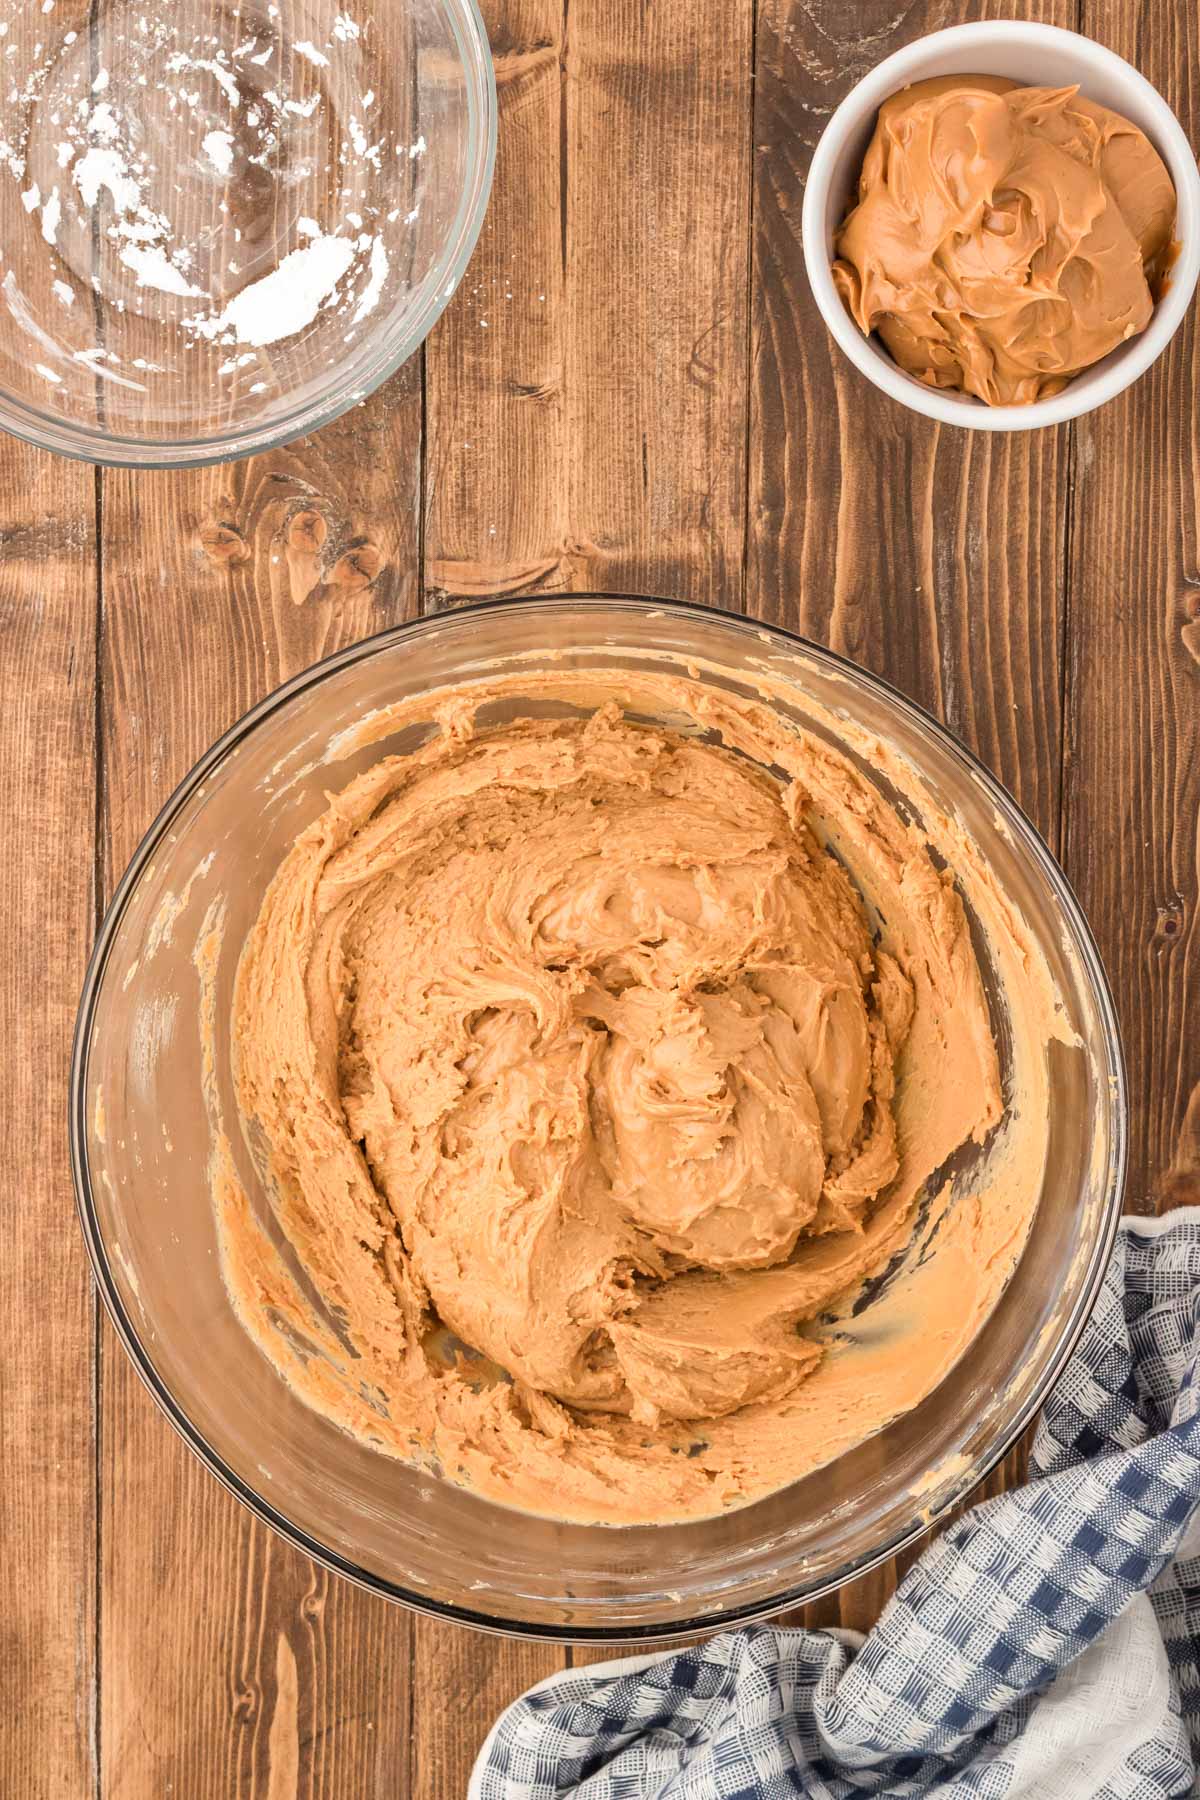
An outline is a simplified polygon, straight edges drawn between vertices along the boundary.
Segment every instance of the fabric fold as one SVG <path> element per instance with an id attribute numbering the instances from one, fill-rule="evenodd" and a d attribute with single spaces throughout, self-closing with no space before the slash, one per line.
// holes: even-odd
<path id="1" fill-rule="evenodd" d="M 1043 1412 L 1026 1486 L 976 1506 L 929 1547 L 859 1648 L 849 1634 L 755 1625 L 674 1653 L 566 1671 L 518 1700 L 498 1721 L 476 1765 L 469 1800 L 774 1800 L 800 1795 L 826 1800 L 935 1796 L 977 1800 L 1161 1800 L 1195 1793 L 1200 1740 L 1200 1209 L 1186 1209 L 1159 1221 L 1127 1220 L 1081 1342 Z"/>

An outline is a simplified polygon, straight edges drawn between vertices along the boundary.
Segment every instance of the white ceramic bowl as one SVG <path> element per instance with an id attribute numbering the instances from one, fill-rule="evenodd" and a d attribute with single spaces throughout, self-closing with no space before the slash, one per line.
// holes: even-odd
<path id="1" fill-rule="evenodd" d="M 1056 27 L 1016 21 L 992 21 L 962 25 L 921 38 L 885 60 L 852 89 L 833 115 L 816 148 L 804 197 L 802 232 L 808 278 L 828 329 L 847 356 L 876 386 L 907 407 L 939 421 L 982 430 L 1021 430 L 1061 423 L 1104 405 L 1138 378 L 1164 350 L 1191 305 L 1200 272 L 1200 176 L 1189 141 L 1171 109 L 1149 82 L 1125 60 L 1090 39 Z M 1146 132 L 1170 171 L 1178 197 L 1176 236 L 1181 248 L 1167 288 L 1146 330 L 1073 379 L 1061 393 L 1027 406 L 990 407 L 973 397 L 929 387 L 900 370 L 876 336 L 864 337 L 842 302 L 831 277 L 832 241 L 854 191 L 881 103 L 914 82 L 946 74 L 1005 76 L 1027 85 L 1077 85 L 1084 96 L 1122 114 Z"/>

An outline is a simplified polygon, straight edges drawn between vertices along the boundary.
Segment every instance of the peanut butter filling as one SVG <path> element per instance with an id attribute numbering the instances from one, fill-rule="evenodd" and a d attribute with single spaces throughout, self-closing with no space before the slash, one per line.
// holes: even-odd
<path id="1" fill-rule="evenodd" d="M 572 713 L 480 725 L 476 713 L 502 686 L 443 694 L 435 733 L 414 755 L 385 757 L 349 785 L 298 839 L 269 890 L 240 963 L 234 1025 L 239 1096 L 291 1251 L 326 1310 L 318 1317 L 219 1158 L 218 1191 L 229 1285 L 244 1318 L 299 1390 L 350 1429 L 512 1504 L 563 1516 L 618 1522 L 698 1516 L 752 1499 L 816 1467 L 925 1395 L 967 1344 L 1011 1271 L 1037 1197 L 1045 1118 L 1039 1047 L 1020 1098 L 1022 1149 L 979 1192 L 953 1193 L 943 1167 L 958 1149 L 1010 1131 L 989 1009 L 955 874 L 840 751 L 784 727 L 770 709 L 687 681 L 646 676 L 638 694 L 594 698 L 568 673 L 509 684 Z M 857 1333 L 850 1310 L 865 1281 L 913 1246 L 918 1222 L 923 1254 L 878 1314 L 886 1329 Z M 1002 958 L 1032 968 L 1020 931 L 993 895 Z"/>
<path id="2" fill-rule="evenodd" d="M 1177 195 L 1162 160 L 1143 132 L 1121 116 L 1067 88 L 1023 87 L 993 76 L 955 76 L 918 82 L 884 102 L 861 172 L 856 203 L 836 236 L 833 280 L 862 332 L 876 331 L 899 367 L 928 385 L 972 394 L 991 405 L 1023 405 L 1056 394 L 1077 374 L 1147 327 L 1172 257 Z"/>

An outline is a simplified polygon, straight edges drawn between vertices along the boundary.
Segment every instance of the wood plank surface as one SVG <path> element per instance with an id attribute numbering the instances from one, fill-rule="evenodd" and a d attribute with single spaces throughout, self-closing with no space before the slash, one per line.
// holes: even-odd
<path id="1" fill-rule="evenodd" d="M 847 7 L 837 0 L 760 0 L 757 25 L 750 461 L 747 550 L 747 610 L 796 629 L 882 674 L 948 724 L 1005 782 L 1052 844 L 1059 842 L 1062 640 L 1072 449 L 1070 429 L 1001 435 L 954 430 L 899 408 L 856 371 L 828 337 L 803 268 L 800 217 L 806 168 L 827 118 L 850 87 L 882 58 L 925 32 L 987 11 L 937 4 Z M 894 1589 L 903 1567 L 895 1561 L 798 1613 L 794 1622 L 867 1630 Z M 1076 0 L 1034 0 L 999 12 L 1073 27 Z M 1007 1457 L 992 1487 L 1022 1478 L 1024 1448 Z M 904 1556 L 904 1568 L 920 1553 L 921 1543 Z"/>
<path id="2" fill-rule="evenodd" d="M 880 671 L 972 743 L 1063 853 L 1117 988 L 1134 1098 L 1130 1202 L 1140 1211 L 1200 1198 L 1200 932 L 1200 572 L 1196 333 L 1192 320 L 1152 375 L 1100 414 L 1059 431 L 996 437 L 937 427 L 887 402 L 833 349 L 806 288 L 799 229 L 805 172 L 820 129 L 850 84 L 902 42 L 968 17 L 1019 15 L 1082 28 L 1136 61 L 1200 135 L 1197 11 L 1133 0 L 694 0 L 486 0 L 502 112 L 496 186 L 478 252 L 427 349 L 372 400 L 317 437 L 245 464 L 189 475 L 90 473 L 0 440 L 0 651 L 5 681 L 0 817 L 7 829 L 3 903 L 12 945 L 3 980 L 8 1116 L 26 1121 L 8 1165 L 19 1223 L 2 1268 L 3 1540 L 44 1543 L 45 1579 L 32 1589 L 10 1559 L 1 1576 L 0 1677 L 18 1701 L 0 1732 L 0 1792 L 68 1799 L 457 1800 L 494 1715 L 534 1679 L 595 1654 L 507 1642 L 410 1616 L 323 1573 L 260 1526 L 201 1469 L 158 1414 L 105 1324 L 93 1394 L 94 1306 L 71 1210 L 61 1118 L 70 1025 L 93 919 L 95 865 L 106 893 L 169 789 L 220 731 L 276 683 L 342 644 L 454 598 L 586 589 L 677 594 L 783 622 Z M 801 1616 L 868 1629 L 903 1569 L 892 1564 Z M 1019 1451 L 986 1489 L 1020 1477 Z"/>
<path id="3" fill-rule="evenodd" d="M 107 1800 L 174 1794 L 190 1800 L 342 1800 L 343 1795 L 403 1795 L 408 1782 L 411 1628 L 409 1615 L 325 1574 L 255 1521 L 200 1466 L 152 1404 L 111 1332 L 105 1331 L 101 1370 L 102 1440 L 100 1537 L 103 1559 L 100 1789 Z M 187 475 L 110 473 L 104 480 L 101 534 L 104 562 L 102 825 L 108 888 L 163 800 L 208 743 L 260 696 L 309 663 L 416 610 L 421 369 L 412 363 L 382 391 L 315 439 L 232 467 Z"/>
<path id="4" fill-rule="evenodd" d="M 4 1250 L 0 1270 L 0 1425 L 4 1448 L 0 1503 L 0 1690 L 5 1698 L 0 1738 L 0 1794 L 47 1800 L 91 1794 L 94 1781 L 96 1657 L 94 1337 L 96 1307 L 72 1197 L 67 1151 L 65 1098 L 72 1022 L 95 922 L 94 791 L 96 568 L 93 473 L 0 437 L 0 690 L 4 697 L 0 767 L 0 916 L 4 923 L 0 992 L 1 1094 L 6 1129 Z"/>
<path id="5" fill-rule="evenodd" d="M 842 0 L 760 0 L 757 31 L 751 452 L 747 557 L 749 610 L 803 632 L 876 670 L 951 726 L 988 762 L 1054 843 L 1058 826 L 1062 603 L 1070 457 L 1069 429 L 993 436 L 942 427 L 894 404 L 854 369 L 829 338 L 807 284 L 800 240 L 800 215 L 807 164 L 826 121 L 847 90 L 881 59 L 920 35 L 987 10 L 941 3 L 845 6 Z M 1029 0 L 993 10 L 1066 26 L 1075 24 L 1076 0 Z"/>
<path id="6" fill-rule="evenodd" d="M 530 1686 L 564 1666 L 566 1658 L 561 1647 L 505 1640 L 420 1618 L 414 1622 L 414 1650 L 411 1783 L 408 1800 L 457 1800 L 466 1793 L 468 1777 L 480 1745 L 500 1712 Z"/>
<path id="7" fill-rule="evenodd" d="M 1197 500 L 1200 489 L 1200 356 L 1193 308 L 1171 347 L 1150 372 L 1111 405 L 1079 421 L 1069 586 L 1065 771 L 1065 865 L 1098 939 L 1122 1022 L 1131 1096 L 1131 1137 L 1127 1208 L 1142 1213 L 1200 1200 L 1200 582 Z M 1133 0 L 1085 0 L 1083 29 L 1131 60 L 1172 101 L 1194 146 L 1200 139 L 1200 99 L 1195 76 L 1200 47 L 1200 16 L 1194 6 L 1148 7 Z"/>
<path id="8" fill-rule="evenodd" d="M 433 606 L 442 598 L 586 589 L 674 594 L 733 608 L 742 604 L 747 363 L 752 0 L 692 0 L 688 6 L 645 7 L 640 0 L 492 0 L 484 9 L 497 67 L 501 128 L 495 185 L 483 236 L 456 300 L 427 347 L 426 586 Z"/>
<path id="9" fill-rule="evenodd" d="M 73 1199 L 68 1155 L 66 1090 L 74 1013 L 96 922 L 95 795 L 97 556 L 94 471 L 64 463 L 0 435 L 0 1032 L 0 1113 L 5 1125 L 3 1246 L 0 1252 L 0 1652 L 0 1794 L 50 1800 L 92 1793 L 95 1779 L 97 1644 L 95 1333 L 97 1308 Z M 39 11 L 5 8 L 1 126 L 0 229 L 7 325 L 0 381 L 32 405 L 51 407 L 62 376 L 38 370 L 43 348 L 8 319 L 16 283 L 18 312 L 45 221 L 33 207 L 29 161 L 41 162 L 32 83 L 11 81 L 13 63 L 32 68 L 45 21 Z M 62 0 L 62 31 L 85 26 L 88 0 Z"/>

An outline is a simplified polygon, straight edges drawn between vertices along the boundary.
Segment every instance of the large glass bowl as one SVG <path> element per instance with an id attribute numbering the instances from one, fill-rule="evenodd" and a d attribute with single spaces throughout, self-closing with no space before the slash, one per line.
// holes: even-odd
<path id="1" fill-rule="evenodd" d="M 174 1424 L 210 1469 L 264 1520 L 313 1557 L 380 1594 L 490 1629 L 572 1639 L 654 1639 L 749 1618 L 814 1598 L 892 1554 L 972 1489 L 1028 1424 L 1078 1336 L 1096 1293 L 1117 1225 L 1125 1148 L 1124 1084 L 1116 1021 L 1093 941 L 1060 869 L 1012 799 L 944 729 L 877 679 L 788 633 L 697 607 L 640 600 L 571 598 L 460 609 L 400 627 L 332 657 L 265 699 L 203 756 L 149 830 L 112 900 L 86 980 L 72 1065 L 71 1146 L 83 1225 L 101 1291 L 133 1362 Z M 227 1026 L 236 961 L 268 883 L 291 842 L 336 790 L 382 753 L 359 728 L 378 708 L 440 686 L 518 669 L 627 671 L 684 656 L 723 688 L 752 694 L 765 670 L 781 685 L 778 712 L 829 737 L 845 719 L 885 741 L 919 773 L 931 803 L 958 817 L 1040 946 L 1075 1042 L 1051 1045 L 1049 1149 L 1032 1229 L 1019 1264 L 984 1330 L 928 1399 L 831 1465 L 744 1509 L 692 1523 L 620 1528 L 561 1523 L 507 1509 L 353 1440 L 297 1398 L 253 1343 L 232 1308 L 221 1276 L 208 1174 L 211 1104 L 235 1121 Z M 207 1071 L 197 1019 L 202 994 L 196 953 L 222 906 L 225 926 L 209 975 L 216 1057 Z M 265 1219 L 269 1203 L 241 1139 L 233 1145 L 243 1182 Z M 996 981 L 983 954 L 985 988 Z"/>
<path id="2" fill-rule="evenodd" d="M 264 451 L 324 425 L 369 394 L 418 348 L 454 292 L 479 234 L 492 180 L 496 134 L 495 80 L 487 38 L 474 0 L 223 0 L 200 8 L 169 0 L 35 0 L 0 9 L 0 426 L 41 447 L 100 463 L 145 467 L 196 466 Z"/>

